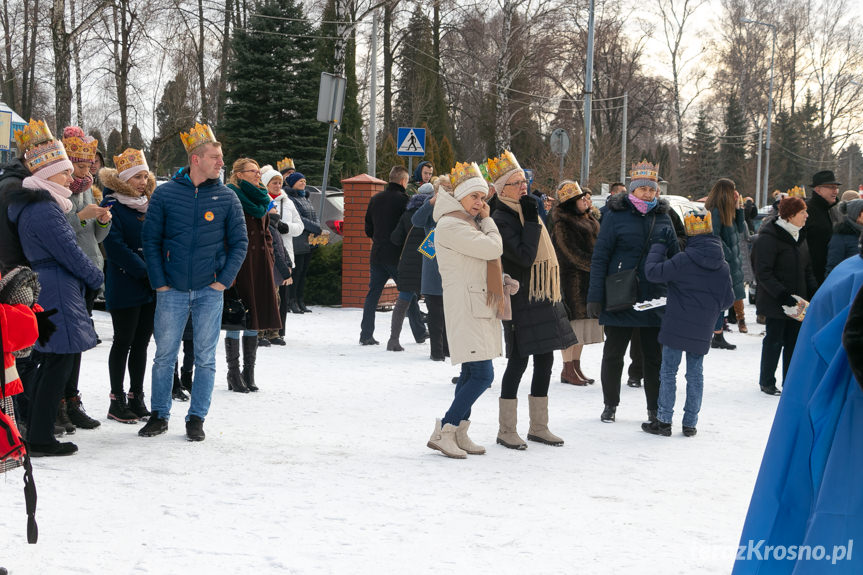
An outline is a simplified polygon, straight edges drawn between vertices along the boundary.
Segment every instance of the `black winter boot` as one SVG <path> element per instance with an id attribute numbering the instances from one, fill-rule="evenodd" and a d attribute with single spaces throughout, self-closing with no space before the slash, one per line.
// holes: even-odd
<path id="1" fill-rule="evenodd" d="M 126 400 L 127 399 L 125 394 L 110 394 L 110 403 L 109 410 L 107 415 L 108 419 L 112 419 L 121 423 L 132 424 L 137 423 L 138 419 L 137 415 L 128 407 Z"/>
<path id="2" fill-rule="evenodd" d="M 172 391 L 172 399 L 183 402 L 189 401 L 189 397 L 184 391 L 181 382 L 178 370 L 178 364 L 179 363 L 175 362 L 175 366 L 173 378 Z"/>
<path id="3" fill-rule="evenodd" d="M 601 415 L 601 421 L 607 423 L 611 422 L 615 422 L 616 406 L 605 405 L 603 411 Z"/>
<path id="4" fill-rule="evenodd" d="M 69 419 L 75 427 L 87 429 L 94 429 L 100 426 L 100 422 L 88 416 L 83 407 L 80 394 L 76 396 L 66 399 L 66 407 Z"/>
<path id="5" fill-rule="evenodd" d="M 393 309 L 391 321 L 391 332 L 390 337 L 387 343 L 387 351 L 404 351 L 404 348 L 400 345 L 399 338 L 409 304 L 411 303 L 398 298 Z"/>
<path id="6" fill-rule="evenodd" d="M 251 392 L 255 392 L 259 390 L 255 383 L 255 372 L 256 354 L 258 343 L 257 336 L 242 336 L 243 364 L 242 376 L 247 388 Z"/>
<path id="7" fill-rule="evenodd" d="M 648 417 L 648 423 L 651 423 L 658 420 L 657 417 L 657 410 L 652 410 L 648 409 L 647 411 Z"/>
<path id="8" fill-rule="evenodd" d="M 664 423 L 658 420 L 654 420 L 654 421 L 642 423 L 642 430 L 653 435 L 658 435 L 667 437 L 671 436 L 671 423 Z"/>
<path id="9" fill-rule="evenodd" d="M 193 372 L 181 370 L 180 374 L 181 386 L 187 391 L 191 392 L 192 388 L 193 380 Z"/>
<path id="10" fill-rule="evenodd" d="M 146 420 L 151 414 L 146 405 L 144 399 L 145 396 L 143 392 L 136 392 L 130 391 L 128 394 L 128 405 L 130 410 L 135 413 L 139 420 Z"/>
<path id="11" fill-rule="evenodd" d="M 68 435 L 74 434 L 76 429 L 75 425 L 70 420 L 68 414 L 66 400 L 62 399 L 59 405 L 57 417 L 55 423 L 55 436 L 58 436 L 57 430 L 58 428 L 64 431 Z M 63 436 L 62 432 L 59 436 Z"/>
<path id="12" fill-rule="evenodd" d="M 297 314 L 301 314 L 305 312 L 303 311 L 295 300 L 292 300 L 289 304 L 289 308 L 292 313 Z"/>
<path id="13" fill-rule="evenodd" d="M 736 350 L 736 345 L 728 343 L 724 338 L 724 334 L 721 332 L 719 333 L 714 333 L 711 345 L 712 348 L 717 349 Z"/>
<path id="14" fill-rule="evenodd" d="M 249 391 L 243 379 L 240 369 L 239 364 L 240 344 L 239 339 L 225 338 L 226 359 L 228 370 L 227 378 L 228 384 L 228 389 L 240 393 L 248 393 Z"/>
<path id="15" fill-rule="evenodd" d="M 304 313 L 310 313 L 312 312 L 304 303 L 303 299 L 301 297 L 297 303 L 300 310 Z"/>

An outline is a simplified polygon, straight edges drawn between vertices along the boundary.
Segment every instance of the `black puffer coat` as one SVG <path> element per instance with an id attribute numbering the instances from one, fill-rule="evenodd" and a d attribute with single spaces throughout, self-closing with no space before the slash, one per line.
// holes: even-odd
<path id="1" fill-rule="evenodd" d="M 405 211 L 402 215 L 396 227 L 392 232 L 390 238 L 400 251 L 400 255 L 398 263 L 398 275 L 397 286 L 399 291 L 420 293 L 421 289 L 423 262 L 423 256 L 417 250 L 425 238 L 426 234 L 424 228 L 412 225 L 412 217 L 423 204 L 429 194 L 418 194 L 410 197 Z"/>
<path id="2" fill-rule="evenodd" d="M 512 355 L 513 345 L 517 344 L 518 353 L 521 357 L 564 349 L 578 343 L 562 302 L 554 304 L 550 300 L 530 301 L 529 296 L 529 287 L 531 268 L 536 258 L 542 226 L 539 222 L 526 222 L 523 226 L 518 214 L 502 202 L 498 202 L 492 217 L 502 237 L 503 245 L 502 265 L 504 271 L 520 283 L 520 290 L 511 298 L 512 310 L 512 321 L 503 321 L 507 358 Z"/>
<path id="3" fill-rule="evenodd" d="M 796 242 L 790 233 L 777 225 L 776 219 L 770 218 L 762 224 L 754 241 L 751 256 L 758 287 L 756 294 L 756 307 L 758 315 L 776 319 L 786 318 L 782 306 L 791 304 L 790 297 L 795 294 L 809 301 L 817 288 L 806 239 L 806 228 L 802 229 Z"/>

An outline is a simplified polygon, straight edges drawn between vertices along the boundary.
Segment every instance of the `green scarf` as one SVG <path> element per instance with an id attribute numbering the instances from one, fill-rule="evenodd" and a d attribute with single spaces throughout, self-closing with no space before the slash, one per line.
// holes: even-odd
<path id="1" fill-rule="evenodd" d="M 270 197 L 265 188 L 256 186 L 245 180 L 238 180 L 239 186 L 232 184 L 227 185 L 236 193 L 241 202 L 244 212 L 250 216 L 258 219 L 263 217 L 267 212 L 268 207 L 270 203 Z"/>

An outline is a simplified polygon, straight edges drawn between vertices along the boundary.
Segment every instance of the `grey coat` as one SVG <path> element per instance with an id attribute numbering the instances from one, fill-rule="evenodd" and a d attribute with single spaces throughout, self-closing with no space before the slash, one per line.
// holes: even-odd
<path id="1" fill-rule="evenodd" d="M 72 194 L 69 198 L 73 205 L 73 209 L 65 216 L 75 232 L 78 246 L 99 269 L 103 269 L 104 260 L 99 246 L 108 235 L 110 230 L 111 222 L 106 225 L 101 224 L 94 218 L 82 222 L 76 214 L 90 204 L 96 203 L 91 187 L 78 194 Z"/>

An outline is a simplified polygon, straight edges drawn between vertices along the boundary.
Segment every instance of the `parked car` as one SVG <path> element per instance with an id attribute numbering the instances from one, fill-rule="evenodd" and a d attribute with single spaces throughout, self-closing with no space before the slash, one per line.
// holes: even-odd
<path id="1" fill-rule="evenodd" d="M 342 190 L 328 185 L 323 214 L 319 214 L 319 218 L 330 232 L 330 243 L 341 241 L 344 221 L 344 194 Z M 316 211 L 320 211 L 321 194 L 320 187 L 307 185 L 306 188 L 310 200 Z"/>

